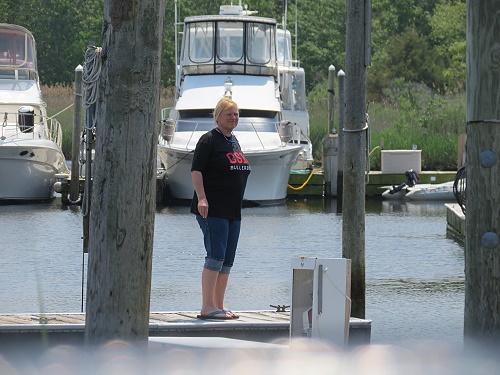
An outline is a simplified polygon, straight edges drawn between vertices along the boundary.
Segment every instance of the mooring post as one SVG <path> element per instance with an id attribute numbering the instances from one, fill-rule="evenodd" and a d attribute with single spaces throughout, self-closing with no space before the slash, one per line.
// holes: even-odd
<path id="1" fill-rule="evenodd" d="M 71 159 L 72 163 L 71 168 L 70 202 L 75 202 L 79 201 L 80 191 L 79 181 L 80 179 L 80 165 L 79 161 L 80 147 L 80 138 L 82 130 L 82 104 L 83 86 L 82 82 L 83 68 L 80 64 L 75 69 L 74 98 L 73 134 L 72 135 L 72 154 Z"/>
<path id="2" fill-rule="evenodd" d="M 334 125 L 335 91 L 335 72 L 336 70 L 334 65 L 330 65 L 328 71 L 328 128 L 330 134 L 335 134 L 336 132 Z"/>
<path id="3" fill-rule="evenodd" d="M 323 167 L 325 190 L 325 196 L 337 196 L 337 181 L 338 161 L 339 157 L 338 152 L 338 136 L 334 126 L 334 116 L 335 96 L 335 92 L 334 88 L 335 84 L 335 67 L 330 64 L 328 74 L 328 134 L 322 139 L 323 159 L 322 163 Z"/>
<path id="4" fill-rule="evenodd" d="M 480 1 L 467 1 L 467 136 L 466 159 L 467 199 L 465 249 L 465 298 L 464 321 L 464 343 L 466 349 L 472 349 L 479 345 L 484 349 L 493 349 L 497 354 L 500 343 L 500 246 L 499 242 L 500 230 L 500 157 L 500 55 L 498 47 L 500 43 L 500 35 L 498 25 L 499 0 L 484 0 Z"/>
<path id="5" fill-rule="evenodd" d="M 337 213 L 342 213 L 343 188 L 343 171 L 344 155 L 343 157 L 344 149 L 344 134 L 343 130 L 345 125 L 345 74 L 343 70 L 339 70 L 338 75 L 337 73 L 338 81 L 337 79 L 338 85 L 338 160 L 337 183 Z"/>
<path id="6" fill-rule="evenodd" d="M 367 147 L 366 140 L 366 67 L 370 60 L 369 55 L 369 30 L 371 10 L 371 0 L 347 0 L 346 46 L 346 73 L 344 145 L 343 192 L 343 212 L 342 253 L 344 257 L 352 260 L 351 276 L 352 280 L 351 286 L 352 316 L 361 318 L 365 318 L 365 183 L 367 167 L 366 152 Z"/>

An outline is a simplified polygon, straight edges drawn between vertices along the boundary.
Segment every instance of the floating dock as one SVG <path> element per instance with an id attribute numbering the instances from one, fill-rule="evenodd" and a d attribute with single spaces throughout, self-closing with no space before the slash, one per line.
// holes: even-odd
<path id="1" fill-rule="evenodd" d="M 311 170 L 292 170 L 289 179 L 287 191 L 287 197 L 299 196 L 322 197 L 329 196 L 334 197 L 337 195 L 331 193 L 334 189 L 325 182 L 324 173 L 322 169 L 315 169 Z M 383 173 L 380 171 L 371 171 L 368 176 L 365 188 L 366 196 L 371 197 L 380 197 L 387 186 L 398 185 L 406 180 L 405 173 Z M 172 203 L 168 183 L 168 175 L 165 170 L 158 170 L 156 182 L 157 205 L 168 205 Z M 418 182 L 424 184 L 427 183 L 436 184 L 453 181 L 456 175 L 456 171 L 423 171 L 419 173 L 420 181 Z M 56 191 L 61 194 L 63 203 L 70 204 L 68 197 L 70 189 L 69 186 L 70 180 L 68 175 L 68 178 L 59 178 Z M 80 179 L 80 192 L 84 191 L 84 179 Z"/>
<path id="2" fill-rule="evenodd" d="M 466 233 L 465 222 L 465 215 L 462 210 L 459 204 L 449 204 L 445 204 L 446 209 L 447 227 L 447 235 L 452 238 L 459 243 L 463 245 L 465 244 L 465 237 Z"/>
<path id="3" fill-rule="evenodd" d="M 319 169 L 314 171 L 302 170 L 292 170 L 289 180 L 289 186 L 287 190 L 287 195 L 290 196 L 302 195 L 307 196 L 329 196 L 331 191 L 336 190 L 331 188 L 328 183 L 325 182 L 323 170 Z M 380 197 L 382 193 L 386 190 L 388 186 L 398 185 L 407 180 L 405 173 L 383 173 L 380 171 L 371 171 L 367 178 L 367 183 L 365 187 L 366 196 L 371 197 Z M 438 184 L 455 180 L 456 171 L 423 171 L 419 173 L 419 183 L 424 184 Z"/>
<path id="4" fill-rule="evenodd" d="M 231 320 L 201 320 L 196 318 L 198 312 L 154 312 L 150 314 L 149 331 L 149 337 L 221 337 L 261 342 L 287 342 L 289 338 L 290 312 L 286 311 L 265 310 L 237 312 L 240 318 Z M 15 348 L 29 347 L 34 350 L 59 345 L 71 345 L 80 346 L 83 342 L 85 326 L 85 313 L 51 313 L 39 314 L 0 314 L 0 352 Z M 349 326 L 349 347 L 354 347 L 369 344 L 371 336 L 371 320 L 351 318 Z"/>

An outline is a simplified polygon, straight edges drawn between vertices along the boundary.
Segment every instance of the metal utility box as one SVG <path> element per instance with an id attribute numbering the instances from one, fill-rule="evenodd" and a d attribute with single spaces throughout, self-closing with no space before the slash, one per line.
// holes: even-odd
<path id="1" fill-rule="evenodd" d="M 421 171 L 421 150 L 381 150 L 381 171 L 383 174 L 387 174 L 404 173 L 409 170 L 412 169 L 419 174 Z"/>
<path id="2" fill-rule="evenodd" d="M 350 299 L 351 260 L 343 258 L 324 259 L 304 257 L 292 258 L 292 295 L 290 319 L 290 338 L 308 338 L 320 340 L 339 347 L 347 347 L 348 343 L 349 327 L 351 304 Z"/>

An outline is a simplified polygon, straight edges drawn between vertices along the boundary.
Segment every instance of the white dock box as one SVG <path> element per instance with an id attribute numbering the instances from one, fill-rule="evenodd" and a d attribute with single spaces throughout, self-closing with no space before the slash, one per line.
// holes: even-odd
<path id="1" fill-rule="evenodd" d="M 421 150 L 381 150 L 381 172 L 385 174 L 404 173 L 409 170 L 412 169 L 419 174 L 421 171 Z"/>
<path id="2" fill-rule="evenodd" d="M 347 347 L 348 341 L 351 303 L 350 298 L 351 260 L 343 258 L 323 259 L 304 257 L 292 258 L 292 296 L 290 318 L 290 338 L 309 338 L 323 341 L 338 347 Z"/>

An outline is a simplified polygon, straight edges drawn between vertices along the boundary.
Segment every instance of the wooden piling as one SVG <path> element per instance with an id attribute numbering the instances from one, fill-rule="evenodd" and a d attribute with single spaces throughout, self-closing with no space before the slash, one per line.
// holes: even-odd
<path id="1" fill-rule="evenodd" d="M 499 51 L 500 39 L 498 24 L 498 11 L 500 4 L 499 0 L 483 0 L 481 1 L 467 1 L 467 145 L 466 149 L 467 192 L 465 264 L 465 278 L 464 340 L 466 349 L 474 348 L 478 344 L 487 349 L 498 348 L 500 341 L 500 247 L 499 243 L 500 227 L 500 162 L 499 158 L 500 148 L 500 55 Z"/>
<path id="2" fill-rule="evenodd" d="M 369 20 L 365 17 L 372 12 L 366 11 L 371 5 L 370 0 L 347 0 L 346 54 L 346 75 L 344 145 L 343 185 L 343 214 L 342 253 L 344 257 L 352 260 L 352 278 L 351 283 L 352 316 L 365 318 L 365 182 L 367 167 L 366 151 L 367 147 L 366 108 L 366 62 L 370 60 L 366 55 L 369 51 L 366 38 L 369 33 Z"/>
<path id="3" fill-rule="evenodd" d="M 85 341 L 87 346 L 92 347 L 116 339 L 124 340 L 145 347 L 148 337 L 155 203 L 157 125 L 159 113 L 160 67 L 163 23 L 165 11 L 165 0 L 148 0 L 129 2 L 114 0 L 104 0 L 103 57 L 97 111 L 95 158 L 93 180 L 86 312 Z"/>

